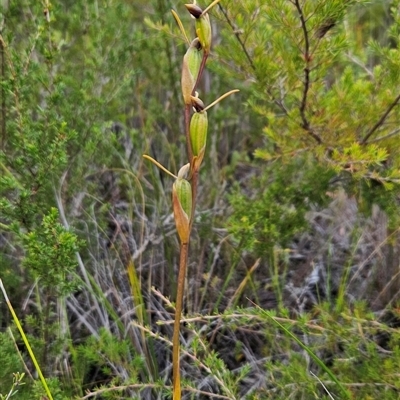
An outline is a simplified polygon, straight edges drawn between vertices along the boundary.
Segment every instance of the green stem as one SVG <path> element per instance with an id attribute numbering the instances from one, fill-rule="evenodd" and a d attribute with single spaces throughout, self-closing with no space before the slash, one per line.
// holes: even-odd
<path id="1" fill-rule="evenodd" d="M 194 86 L 192 92 L 192 96 L 194 96 L 199 83 L 203 73 L 208 57 L 209 54 L 204 51 L 202 61 L 200 65 L 199 72 Z"/>
<path id="2" fill-rule="evenodd" d="M 180 326 L 183 304 L 183 298 L 187 265 L 189 243 L 181 243 L 180 252 L 180 258 L 177 291 L 175 311 L 175 315 L 173 337 L 173 400 L 181 400 L 180 368 Z"/>
<path id="3" fill-rule="evenodd" d="M 190 138 L 190 105 L 185 104 L 185 108 L 184 115 L 185 131 L 187 148 L 188 158 L 190 163 L 192 163 L 192 160 L 193 156 Z"/>
<path id="4" fill-rule="evenodd" d="M 198 184 L 198 180 L 199 174 L 197 169 L 194 169 L 193 173 L 192 174 L 191 184 L 192 194 L 192 210 L 190 222 L 190 229 L 191 231 L 194 219 L 194 218 L 196 206 L 197 192 Z"/>

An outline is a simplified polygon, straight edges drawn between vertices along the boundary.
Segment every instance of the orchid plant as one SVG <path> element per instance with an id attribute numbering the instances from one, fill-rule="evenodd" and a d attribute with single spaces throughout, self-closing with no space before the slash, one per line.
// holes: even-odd
<path id="1" fill-rule="evenodd" d="M 183 57 L 181 79 L 181 86 L 184 105 L 185 132 L 188 158 L 188 163 L 180 168 L 177 177 L 148 155 L 143 156 L 175 179 L 172 190 L 172 201 L 174 217 L 177 231 L 180 241 L 180 256 L 173 337 L 173 400 L 181 400 L 180 363 L 180 344 L 179 339 L 185 282 L 189 251 L 189 243 L 195 212 L 199 173 L 205 155 L 208 130 L 208 118 L 207 111 L 224 98 L 238 91 L 234 90 L 229 91 L 207 106 L 205 106 L 196 90 L 201 79 L 211 49 L 212 39 L 212 33 L 209 14 L 209 10 L 221 0 L 215 0 L 204 10 L 195 2 L 191 4 L 185 4 L 188 11 L 194 19 L 196 36 L 193 40 L 189 40 L 180 18 L 176 12 L 172 10 L 173 15 L 188 45 L 188 49 Z"/>

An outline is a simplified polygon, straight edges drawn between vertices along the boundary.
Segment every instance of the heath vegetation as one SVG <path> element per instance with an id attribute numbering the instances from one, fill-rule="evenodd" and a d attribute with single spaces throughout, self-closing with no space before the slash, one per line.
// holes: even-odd
<path id="1" fill-rule="evenodd" d="M 398 400 L 400 388 L 400 229 L 400 0 L 255 0 L 202 2 L 102 0 L 84 1 L 0 1 L 0 399 L 41 399 L 377 399 Z"/>

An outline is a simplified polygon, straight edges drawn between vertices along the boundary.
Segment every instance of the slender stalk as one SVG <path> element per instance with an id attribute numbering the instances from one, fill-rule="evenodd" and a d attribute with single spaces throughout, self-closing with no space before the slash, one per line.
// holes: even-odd
<path id="1" fill-rule="evenodd" d="M 190 139 L 190 105 L 185 105 L 184 118 L 185 128 L 185 132 L 187 148 L 188 157 L 190 164 L 192 161 L 192 157 L 193 157 Z"/>
<path id="2" fill-rule="evenodd" d="M 183 298 L 186 274 L 189 248 L 189 242 L 187 243 L 181 243 L 180 252 L 180 258 L 178 278 L 176 301 L 173 337 L 172 341 L 173 345 L 173 400 L 181 400 L 180 363 L 180 326 L 183 304 Z M 192 162 L 193 156 L 190 139 L 190 105 L 185 105 L 184 113 L 185 133 L 187 144 L 187 150 L 190 163 Z M 192 216 L 190 222 L 190 232 L 192 227 L 196 202 L 198 179 L 198 171 L 194 171 L 191 181 L 192 193 Z M 197 78 L 191 95 L 194 95 L 197 87 L 202 75 L 209 54 L 204 53 Z"/>
<path id="3" fill-rule="evenodd" d="M 293 3 L 297 9 L 301 23 L 304 39 L 304 49 L 303 56 L 305 61 L 304 76 L 304 81 L 303 92 L 301 102 L 299 109 L 300 115 L 302 121 L 301 126 L 318 144 L 322 144 L 322 140 L 318 134 L 313 129 L 309 120 L 306 115 L 306 110 L 308 106 L 308 102 L 309 94 L 311 86 L 311 66 L 312 54 L 310 48 L 310 44 L 309 31 L 307 27 L 307 19 L 303 12 L 303 6 L 301 5 L 299 0 L 295 0 Z"/>
<path id="4" fill-rule="evenodd" d="M 197 193 L 198 183 L 198 179 L 199 175 L 198 170 L 194 170 L 193 173 L 191 181 L 192 195 L 192 214 L 190 222 L 190 231 L 191 231 L 194 219 L 196 204 Z"/>
<path id="5" fill-rule="evenodd" d="M 9 299 L 7 293 L 3 284 L 2 280 L 0 278 L 0 289 L 3 293 L 3 295 L 9 310 L 12 316 L 24 343 L 27 349 L 31 359 L 37 372 L 48 398 L 51 400 L 53 400 L 53 398 L 46 381 L 43 375 L 40 367 L 35 356 L 21 324 L 16 313 L 15 312 Z"/>
<path id="6" fill-rule="evenodd" d="M 369 131 L 364 138 L 365 139 L 362 139 L 360 143 L 363 145 L 367 144 L 368 139 L 374 134 L 377 129 L 381 127 L 392 110 L 399 104 L 400 100 L 400 93 L 395 99 L 389 106 L 382 116 L 381 117 L 376 123 Z"/>
<path id="7" fill-rule="evenodd" d="M 202 61 L 200 65 L 199 72 L 194 86 L 192 91 L 192 95 L 196 94 L 195 93 L 202 76 L 209 54 L 205 52 L 204 51 Z"/>
<path id="8" fill-rule="evenodd" d="M 180 342 L 179 338 L 180 334 L 180 327 L 183 304 L 183 298 L 187 265 L 189 243 L 181 243 L 180 250 L 180 258 L 178 279 L 175 312 L 174 327 L 172 344 L 173 342 L 173 400 L 181 400 L 180 368 Z"/>

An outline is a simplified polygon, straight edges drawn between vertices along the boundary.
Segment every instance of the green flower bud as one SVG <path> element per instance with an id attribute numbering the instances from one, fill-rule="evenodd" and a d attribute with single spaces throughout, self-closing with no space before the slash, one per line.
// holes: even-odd
<path id="1" fill-rule="evenodd" d="M 196 30 L 197 35 L 200 41 L 200 43 L 206 54 L 209 54 L 210 52 L 212 38 L 212 34 L 210 21 L 208 13 L 202 15 L 198 18 L 197 18 L 195 22 Z"/>
<path id="2" fill-rule="evenodd" d="M 188 243 L 190 234 L 190 222 L 192 210 L 192 196 L 191 185 L 187 180 L 178 178 L 173 184 L 173 188 L 172 195 L 174 216 L 177 230 L 181 243 Z"/>
<path id="3" fill-rule="evenodd" d="M 208 8 L 204 14 L 203 11 L 198 5 L 192 4 L 184 4 L 190 13 L 196 20 L 195 24 L 196 26 L 196 33 L 200 41 L 201 45 L 204 50 L 206 54 L 209 54 L 211 46 L 212 36 L 211 26 L 209 16 L 207 12 Z"/>
<path id="4" fill-rule="evenodd" d="M 202 59 L 202 55 L 200 42 L 198 38 L 195 38 L 192 42 L 185 55 L 183 59 L 181 81 L 182 92 L 184 99 L 185 104 L 191 104 L 191 96 L 194 86 L 196 82 L 200 67 Z"/>
<path id="5" fill-rule="evenodd" d="M 190 140 L 192 149 L 193 157 L 193 165 L 194 169 L 198 169 L 200 166 L 204 157 L 206 145 L 208 128 L 208 119 L 206 111 L 200 111 L 194 113 L 191 119 L 190 126 Z"/>

